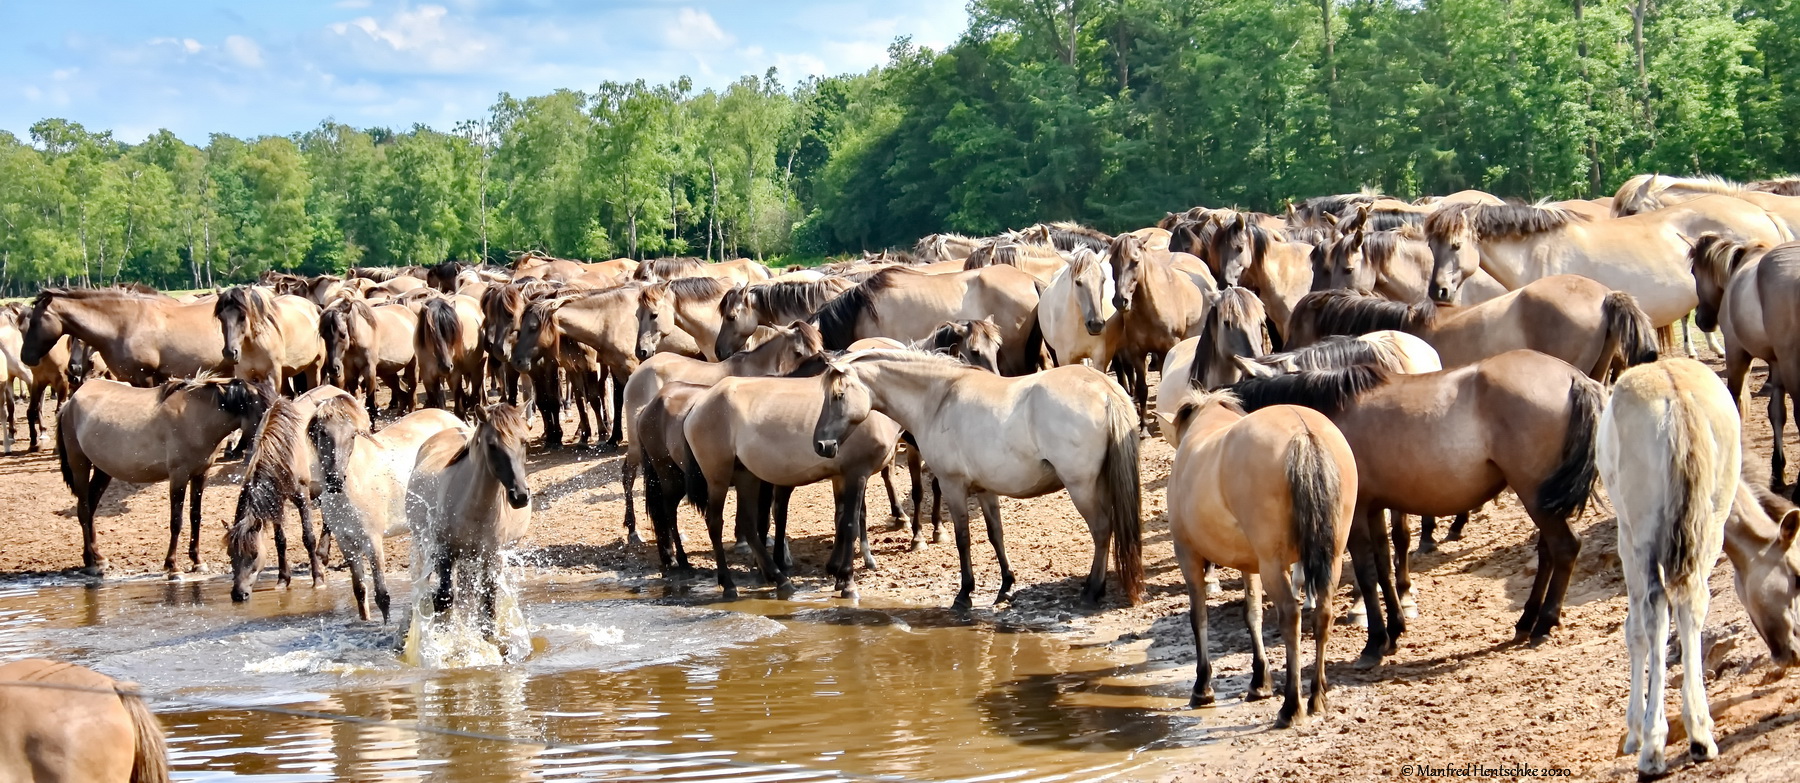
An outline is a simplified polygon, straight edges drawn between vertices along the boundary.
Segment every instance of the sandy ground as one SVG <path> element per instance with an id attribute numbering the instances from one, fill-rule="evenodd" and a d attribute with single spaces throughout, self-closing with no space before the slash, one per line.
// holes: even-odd
<path id="1" fill-rule="evenodd" d="M 1423 616 L 1411 622 L 1397 654 L 1375 673 L 1355 672 L 1349 665 L 1365 638 L 1361 629 L 1341 627 L 1330 640 L 1331 710 L 1296 730 L 1269 730 L 1278 701 L 1243 702 L 1249 667 L 1240 580 L 1228 572 L 1210 614 L 1218 706 L 1199 713 L 1206 727 L 1234 750 L 1183 769 L 1177 779 L 1240 779 L 1405 776 L 1406 765 L 1565 768 L 1578 780 L 1635 778 L 1634 759 L 1617 755 L 1627 690 L 1623 583 L 1618 571 L 1613 516 L 1601 499 L 1576 524 L 1583 546 L 1558 632 L 1538 648 L 1511 646 L 1512 627 L 1535 569 L 1535 530 L 1508 493 L 1472 519 L 1465 538 L 1414 559 L 1414 589 Z M 1092 555 L 1085 527 L 1063 492 L 1028 501 L 1002 500 L 1007 546 L 1020 583 L 1013 603 L 989 608 L 999 570 L 977 527 L 977 619 L 1055 629 L 1082 643 L 1141 649 L 1144 663 L 1069 679 L 1070 698 L 1119 698 L 1180 710 L 1192 681 L 1194 652 L 1187 628 L 1187 601 L 1164 518 L 1164 490 L 1173 452 L 1160 439 L 1144 442 L 1143 461 L 1146 558 L 1151 587 L 1143 605 L 1086 612 L 1076 608 L 1076 592 Z M 1675 779 L 1795 780 L 1800 772 L 1800 681 L 1779 678 L 1735 598 L 1729 562 L 1722 560 L 1712 580 L 1714 598 L 1707 626 L 1709 688 L 1722 758 L 1703 765 L 1689 765 L 1675 706 L 1679 666 L 1670 679 L 1670 754 Z M 564 451 L 533 454 L 528 463 L 537 506 L 526 559 L 537 568 L 663 590 L 652 549 L 623 542 L 618 454 Z M 79 529 L 51 452 L 1 458 L 0 579 L 72 569 L 80 565 Z M 910 534 L 886 530 L 887 500 L 877 482 L 868 491 L 879 572 L 858 575 L 864 597 L 947 606 L 958 588 L 956 553 L 948 542 L 909 552 Z M 99 513 L 100 544 L 114 576 L 155 572 L 168 542 L 166 487 L 115 484 Z M 820 572 L 830 548 L 830 495 L 822 486 L 795 493 L 790 526 L 801 590 L 829 590 Z M 236 499 L 237 462 L 220 465 L 206 499 L 201 553 L 213 574 L 226 570 L 221 527 Z M 1770 436 L 1762 399 L 1751 400 L 1747 459 L 1766 465 Z M 683 533 L 695 567 L 713 566 L 703 524 L 694 511 L 682 510 Z M 702 596 L 717 593 L 708 576 L 680 589 Z M 754 585 L 744 557 L 735 557 L 739 586 Z M 392 546 L 392 566 L 403 564 L 406 546 Z M 1271 645 L 1272 666 L 1285 666 L 1279 644 Z M 344 576 L 332 573 L 330 589 L 343 589 Z"/>

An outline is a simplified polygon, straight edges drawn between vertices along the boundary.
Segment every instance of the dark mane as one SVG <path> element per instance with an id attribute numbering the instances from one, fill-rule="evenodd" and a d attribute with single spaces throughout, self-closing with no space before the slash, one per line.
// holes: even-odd
<path id="1" fill-rule="evenodd" d="M 484 424 L 492 427 L 498 437 L 510 447 L 520 447 L 528 437 L 528 423 L 518 407 L 504 403 L 493 403 L 488 406 L 482 419 Z"/>
<path id="2" fill-rule="evenodd" d="M 1046 245 L 1061 252 L 1071 252 L 1079 248 L 1086 248 L 1097 252 L 1105 249 L 1110 243 L 1112 237 L 1095 229 L 1072 222 L 1064 221 L 1037 224 L 1020 233 L 1020 239 L 1028 243 Z"/>
<path id="3" fill-rule="evenodd" d="M 713 300 L 718 298 L 731 288 L 732 283 L 717 278 L 705 277 L 688 277 L 670 280 L 666 282 L 669 292 L 673 294 L 677 303 L 687 303 L 696 301 Z"/>
<path id="4" fill-rule="evenodd" d="M 1380 196 L 1370 193 L 1355 193 L 1312 197 L 1304 200 L 1293 207 L 1293 217 L 1302 224 L 1312 224 L 1320 222 L 1328 214 L 1340 218 L 1344 217 L 1357 206 L 1363 204 L 1373 204 Z"/>
<path id="5" fill-rule="evenodd" d="M 1691 269 L 1697 276 L 1704 272 L 1718 285 L 1723 286 L 1753 250 L 1766 250 L 1768 246 L 1764 243 L 1741 243 L 1729 240 L 1713 232 L 1706 232 L 1696 239 L 1689 253 Z"/>
<path id="6" fill-rule="evenodd" d="M 1479 204 L 1466 202 L 1441 205 L 1427 216 L 1423 224 L 1426 235 L 1435 240 L 1446 240 L 1464 224 L 1478 237 L 1506 237 L 1527 236 L 1557 229 L 1576 222 L 1585 222 L 1590 219 L 1585 215 L 1561 208 L 1513 204 Z"/>
<path id="7" fill-rule="evenodd" d="M 705 262 L 697 258 L 689 257 L 668 257 L 647 260 L 641 263 L 633 275 L 633 279 L 644 280 L 655 278 L 660 279 L 667 279 L 696 272 L 704 267 Z"/>
<path id="8" fill-rule="evenodd" d="M 1388 209 L 1376 209 L 1370 211 L 1364 225 L 1365 230 L 1376 232 L 1382 232 L 1422 225 L 1428 213 Z"/>
<path id="9" fill-rule="evenodd" d="M 826 348 L 830 350 L 843 350 L 855 341 L 855 327 L 865 311 L 873 311 L 875 296 L 894 286 L 896 276 L 918 274 L 903 267 L 892 267 L 878 271 L 854 287 L 846 290 L 820 308 L 814 316 Z"/>
<path id="10" fill-rule="evenodd" d="M 1336 233 L 1333 229 L 1316 226 L 1288 226 L 1285 231 L 1288 242 L 1302 243 L 1319 246 L 1335 241 Z"/>
<path id="11" fill-rule="evenodd" d="M 737 288 L 727 293 L 721 301 L 721 312 L 734 309 L 737 303 L 732 300 L 748 296 L 751 309 L 756 311 L 764 322 L 781 323 L 809 319 L 835 297 L 856 284 L 839 277 L 830 277 L 815 281 L 784 281 Z"/>
<path id="12" fill-rule="evenodd" d="M 1414 331 L 1430 324 L 1435 319 L 1436 308 L 1430 301 L 1409 305 L 1371 296 L 1365 296 L 1343 289 L 1312 292 L 1299 299 L 1290 317 L 1290 334 L 1294 332 L 1294 325 L 1309 323 L 1315 336 L 1343 335 L 1356 336 L 1382 330 Z"/>
<path id="13" fill-rule="evenodd" d="M 1790 176 L 1752 182 L 1747 186 L 1750 190 L 1786 196 L 1800 196 L 1800 176 Z"/>
<path id="14" fill-rule="evenodd" d="M 1301 371 L 1334 369 L 1359 365 L 1381 365 L 1387 357 L 1386 352 L 1375 343 L 1346 335 L 1331 335 L 1314 344 L 1294 350 L 1262 357 L 1258 362 L 1273 367 L 1280 367 L 1291 361 Z"/>
<path id="15" fill-rule="evenodd" d="M 778 377 L 795 378 L 817 377 L 823 374 L 829 367 L 830 362 L 837 358 L 836 355 L 821 353 L 812 356 L 804 360 L 791 371 Z"/>
<path id="16" fill-rule="evenodd" d="M 1239 214 L 1215 225 L 1205 243 L 1211 259 L 1222 263 L 1225 255 L 1235 237 L 1242 232 L 1250 238 L 1253 262 L 1263 259 L 1272 240 L 1270 233 L 1255 222 L 1245 212 Z M 1172 239 L 1170 250 L 1175 251 L 1174 243 Z"/>
<path id="17" fill-rule="evenodd" d="M 260 292 L 247 284 L 229 288 L 219 294 L 214 306 L 214 316 L 218 317 L 233 310 L 241 312 L 248 323 L 263 325 L 271 323 L 273 319 L 272 309 L 268 300 Z"/>
<path id="18" fill-rule="evenodd" d="M 1373 365 L 1357 365 L 1338 369 L 1305 371 L 1262 378 L 1247 379 L 1229 387 L 1247 412 L 1275 405 L 1288 404 L 1311 408 L 1330 416 L 1340 413 L 1367 392 L 1386 383 L 1389 377 L 1386 369 Z"/>

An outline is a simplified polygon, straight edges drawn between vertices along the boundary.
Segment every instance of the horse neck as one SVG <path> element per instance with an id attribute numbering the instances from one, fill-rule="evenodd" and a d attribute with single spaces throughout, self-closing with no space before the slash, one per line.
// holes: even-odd
<path id="1" fill-rule="evenodd" d="M 111 346 L 121 339 L 130 324 L 143 324 L 149 303 L 128 299 L 113 300 L 124 305 L 125 312 L 123 316 L 107 312 L 94 306 L 95 300 L 60 298 L 55 301 L 60 306 L 57 311 L 63 326 L 63 333 L 94 347 Z"/>
<path id="2" fill-rule="evenodd" d="M 858 377 L 870 390 L 872 407 L 900 424 L 904 429 L 917 432 L 929 425 L 940 405 L 945 402 L 949 384 L 961 374 L 955 365 L 932 361 L 876 360 L 856 364 Z"/>
<path id="3" fill-rule="evenodd" d="M 491 467 L 488 452 L 478 429 L 471 434 L 468 443 L 468 453 L 462 461 L 447 470 L 445 486 L 454 494 L 453 502 L 447 505 L 447 518 L 462 519 L 463 524 L 498 525 L 505 505 L 503 498 L 504 490 Z"/>
<path id="4" fill-rule="evenodd" d="M 1184 312 L 1181 293 L 1190 288 L 1184 274 L 1175 269 L 1168 260 L 1147 257 L 1139 261 L 1139 280 L 1128 311 L 1138 313 L 1137 319 L 1139 323 L 1153 326 L 1154 330 L 1176 341 L 1184 339 L 1191 321 L 1195 320 L 1194 313 Z"/>
<path id="5" fill-rule="evenodd" d="M 722 296 L 684 301 L 676 298 L 675 317 L 676 326 L 695 338 L 702 348 L 710 351 L 722 327 L 723 317 L 719 310 L 719 302 L 722 297 Z"/>
<path id="6" fill-rule="evenodd" d="M 1728 516 L 1724 531 L 1724 550 L 1736 569 L 1741 573 L 1749 572 L 1750 566 L 1780 544 L 1780 533 L 1775 521 L 1770 519 L 1747 490 L 1739 490 L 1737 504 L 1755 506 L 1749 510 L 1735 509 Z"/>
<path id="7" fill-rule="evenodd" d="M 1485 271 L 1507 290 L 1515 290 L 1530 281 L 1542 276 L 1543 261 L 1553 251 L 1566 249 L 1561 246 L 1566 242 L 1563 231 L 1550 231 L 1527 236 L 1484 239 L 1479 241 L 1480 270 Z"/>

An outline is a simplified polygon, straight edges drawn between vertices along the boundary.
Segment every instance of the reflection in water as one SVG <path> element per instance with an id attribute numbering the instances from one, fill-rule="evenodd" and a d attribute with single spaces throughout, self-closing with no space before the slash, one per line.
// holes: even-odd
<path id="1" fill-rule="evenodd" d="M 377 719 L 375 726 L 219 708 L 161 706 L 177 771 L 190 779 L 495 781 L 668 777 L 791 781 L 841 774 L 939 780 L 994 775 L 1087 777 L 1130 770 L 1161 755 L 1157 749 L 1200 743 L 1193 719 L 1168 711 L 1185 693 L 1185 671 L 1163 676 L 1115 652 L 1072 647 L 1053 635 L 975 623 L 943 610 L 851 608 L 824 602 L 741 601 L 712 609 L 660 604 L 553 586 L 529 585 L 522 592 L 533 652 L 524 663 L 436 672 L 400 663 L 400 627 L 355 623 L 332 589 L 260 592 L 249 606 L 231 606 L 220 582 L 0 589 L 0 661 L 56 646 L 105 671 L 198 701 L 270 704 Z M 463 734 L 414 732 L 415 725 Z M 502 743 L 469 735 L 515 738 Z"/>

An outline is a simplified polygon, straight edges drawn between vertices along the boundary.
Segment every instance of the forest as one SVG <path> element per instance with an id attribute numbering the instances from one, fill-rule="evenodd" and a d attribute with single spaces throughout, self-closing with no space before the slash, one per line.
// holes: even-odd
<path id="1" fill-rule="evenodd" d="M 46 285 L 141 281 L 168 288 L 200 288 L 252 279 L 269 268 L 315 274 L 365 266 L 480 260 L 501 263 L 522 250 L 583 259 L 680 255 L 793 259 L 901 245 L 938 230 L 982 235 L 1047 219 L 1072 219 L 1117 232 L 1196 204 L 1276 211 L 1296 197 L 1373 188 L 1402 197 L 1475 188 L 1522 200 L 1604 195 L 1637 171 L 1761 178 L 1800 170 L 1800 0 L 971 0 L 969 29 L 942 52 L 897 39 L 878 69 L 787 84 L 773 70 L 709 90 L 691 84 L 610 83 L 530 97 L 499 94 L 486 114 L 447 128 L 351 128 L 330 119 L 290 135 L 244 139 L 216 133 L 199 146 L 164 131 L 132 144 L 66 119 L 42 119 L 22 137 L 0 130 L 0 286 L 12 296 Z"/>

